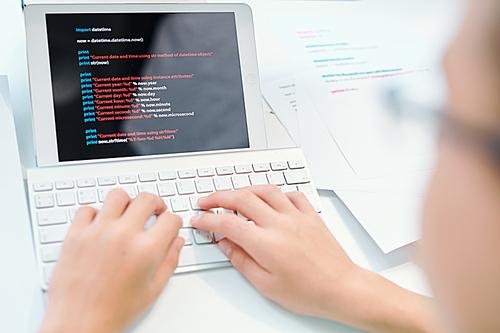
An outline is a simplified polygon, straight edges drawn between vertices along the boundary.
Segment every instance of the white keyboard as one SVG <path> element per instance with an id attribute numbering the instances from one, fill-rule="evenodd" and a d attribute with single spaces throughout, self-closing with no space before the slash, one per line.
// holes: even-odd
<path id="1" fill-rule="evenodd" d="M 218 209 L 207 212 L 201 210 L 197 203 L 198 198 L 217 191 L 233 190 L 252 185 L 273 184 L 279 186 L 283 192 L 298 191 L 303 192 L 317 211 L 321 212 L 316 191 L 299 148 L 288 149 L 242 152 L 134 161 L 28 169 L 29 195 L 33 235 L 42 281 L 42 288 L 46 290 L 61 249 L 62 244 L 71 222 L 78 208 L 84 204 L 100 209 L 108 193 L 115 188 L 121 188 L 133 199 L 139 192 L 147 192 L 161 196 L 167 205 L 169 211 L 180 216 L 184 224 L 178 235 L 185 239 L 185 245 L 181 252 L 176 273 L 185 272 L 230 265 L 228 259 L 218 248 L 216 244 L 221 236 L 207 231 L 193 229 L 190 223 L 191 216 L 209 213 L 219 214 L 236 212 Z M 155 221 L 152 216 L 146 227 Z"/>

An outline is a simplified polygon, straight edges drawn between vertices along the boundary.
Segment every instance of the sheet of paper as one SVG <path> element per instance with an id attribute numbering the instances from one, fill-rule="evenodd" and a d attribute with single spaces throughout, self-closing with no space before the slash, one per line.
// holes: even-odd
<path id="1" fill-rule="evenodd" d="M 420 239 L 420 220 L 421 213 L 424 197 L 395 194 L 372 193 L 357 191 L 342 191 L 334 191 L 374 240 L 384 253 L 387 253 L 419 239 Z"/>
<path id="2" fill-rule="evenodd" d="M 274 66 L 261 71 L 260 76 L 263 96 L 269 105 L 274 105 L 273 110 L 278 118 L 289 134 L 297 146 L 300 146 L 300 137 L 297 110 L 297 103 L 295 93 L 295 82 L 293 70 L 290 65 L 285 65 L 283 66 Z"/>
<path id="3" fill-rule="evenodd" d="M 420 237 L 418 219 L 418 213 L 432 170 L 423 171 L 405 174 L 361 180 L 353 171 L 324 124 L 305 88 L 302 81 L 294 79 L 292 66 L 280 66 L 280 68 L 261 68 L 262 76 L 269 79 L 263 85 L 263 92 L 264 96 L 274 95 L 267 100 L 279 118 L 285 113 L 277 111 L 281 108 L 289 113 L 293 113 L 289 104 L 290 97 L 282 93 L 273 93 L 268 90 L 279 92 L 278 86 L 294 86 L 296 92 L 297 116 L 299 127 L 299 133 L 302 139 L 300 145 L 304 153 L 314 180 L 317 187 L 323 189 L 333 189 L 384 252 L 388 252 L 412 242 Z"/>
<path id="4" fill-rule="evenodd" d="M 411 12 L 371 8 L 371 12 L 347 16 L 301 17 L 275 17 L 270 20 L 300 78 L 305 84 L 310 95 L 322 118 L 351 167 L 361 179 L 365 179 L 423 170 L 431 168 L 434 160 L 434 140 L 436 129 L 432 123 L 419 123 L 395 117 L 388 104 L 388 98 L 393 92 L 410 91 L 419 93 L 420 99 L 442 102 L 446 97 L 439 71 L 440 48 L 435 47 L 444 39 L 439 32 L 432 35 L 419 31 L 418 26 L 403 14 Z M 430 17 L 442 13 L 442 9 L 425 14 Z M 439 29 L 444 24 L 433 26 Z M 370 6 L 363 6 L 364 10 L 368 10 Z"/>
<path id="5" fill-rule="evenodd" d="M 419 225 L 419 211 L 433 170 L 428 170 L 398 175 L 361 180 L 353 171 L 322 121 L 301 82 L 297 81 L 296 85 L 298 112 L 302 140 L 301 145 L 316 184 L 332 189 L 340 198 L 371 236 L 384 253 L 388 252 L 410 243 L 420 238 Z"/>

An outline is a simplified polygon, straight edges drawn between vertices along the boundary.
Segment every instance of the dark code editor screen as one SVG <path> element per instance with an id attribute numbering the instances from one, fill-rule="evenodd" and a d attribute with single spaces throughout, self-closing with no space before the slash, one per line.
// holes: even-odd
<path id="1" fill-rule="evenodd" d="M 66 161 L 244 148 L 249 145 L 234 13 L 135 13 L 129 14 L 46 14 L 59 161 Z"/>

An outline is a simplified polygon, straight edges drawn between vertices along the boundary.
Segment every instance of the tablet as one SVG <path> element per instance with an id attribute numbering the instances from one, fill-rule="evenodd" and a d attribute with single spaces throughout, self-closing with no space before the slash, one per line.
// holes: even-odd
<path id="1" fill-rule="evenodd" d="M 32 4 L 24 7 L 31 99 L 37 166 L 87 163 L 232 151 L 266 149 L 267 145 L 263 116 L 251 9 L 245 4 L 170 4 Z"/>

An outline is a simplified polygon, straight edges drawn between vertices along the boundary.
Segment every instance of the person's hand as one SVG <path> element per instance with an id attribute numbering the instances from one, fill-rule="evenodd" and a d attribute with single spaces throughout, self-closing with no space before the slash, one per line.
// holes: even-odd
<path id="1" fill-rule="evenodd" d="M 180 218 L 165 211 L 167 207 L 161 198 L 147 193 L 141 193 L 132 201 L 123 190 L 113 190 L 108 195 L 102 209 L 98 211 L 90 207 L 82 207 L 77 212 L 62 247 L 62 251 L 49 285 L 47 313 L 40 332 L 121 332 L 137 318 L 160 294 L 176 267 L 180 250 L 184 243 L 184 239 L 175 236 L 182 225 Z M 148 230 L 144 229 L 146 222 L 154 212 L 158 215 L 156 221 Z"/>
<path id="2" fill-rule="evenodd" d="M 234 214 L 207 214 L 192 219 L 191 223 L 195 228 L 207 230 L 226 236 L 219 244 L 220 249 L 227 255 L 233 266 L 241 272 L 260 293 L 286 308 L 295 312 L 339 321 L 363 329 L 373 331 L 410 331 L 421 329 L 436 328 L 433 315 L 428 312 L 428 300 L 403 289 L 374 273 L 363 269 L 353 263 L 333 236 L 323 221 L 302 193 L 297 191 L 283 194 L 278 187 L 270 185 L 249 187 L 235 191 L 221 191 L 199 199 L 198 203 L 201 208 L 206 210 L 219 207 L 236 211 L 256 224 L 253 224 Z"/>
<path id="3" fill-rule="evenodd" d="M 220 207 L 235 211 L 255 222 L 255 226 L 235 214 L 207 214 L 191 220 L 193 227 L 212 231 L 227 237 L 219 242 L 219 247 L 229 258 L 234 267 L 247 277 L 260 293 L 291 310 L 302 314 L 322 316 L 325 305 L 321 301 L 334 295 L 327 295 L 333 284 L 340 290 L 355 275 L 357 268 L 342 249 L 318 214 L 301 192 L 296 191 L 283 194 L 277 186 L 255 186 L 232 192 L 220 191 L 198 201 L 199 206 L 205 210 Z M 340 293 L 334 297 L 342 296 Z"/>

